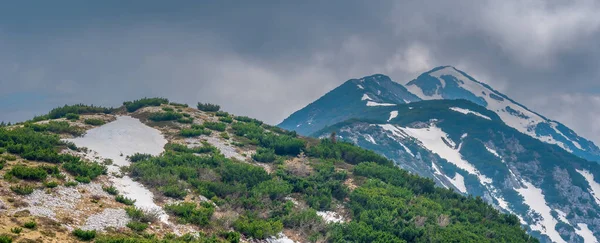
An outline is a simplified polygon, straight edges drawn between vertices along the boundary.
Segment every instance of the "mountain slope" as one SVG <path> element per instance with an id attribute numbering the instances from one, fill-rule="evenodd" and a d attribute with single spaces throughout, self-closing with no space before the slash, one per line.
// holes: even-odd
<path id="1" fill-rule="evenodd" d="M 115 242 L 420 242 L 462 241 L 481 242 L 538 242 L 522 229 L 516 216 L 502 213 L 477 198 L 464 196 L 447 189 L 436 187 L 432 180 L 413 175 L 399 168 L 387 158 L 345 142 L 306 138 L 248 117 L 237 116 L 220 111 L 217 105 L 199 103 L 200 110 L 159 98 L 146 98 L 129 102 L 116 109 L 81 105 L 60 107 L 30 121 L 0 128 L 0 213 L 0 242 L 72 242 L 76 241 Z"/>
<path id="2" fill-rule="evenodd" d="M 485 107 L 497 113 L 506 124 L 524 133 L 547 143 L 555 144 L 576 155 L 591 161 L 595 161 L 600 162 L 600 149 L 592 142 L 579 136 L 572 130 L 560 123 L 549 119 L 537 113 L 518 103 L 487 85 L 476 80 L 462 71 L 450 66 L 444 66 L 435 68 L 423 74 L 406 84 L 407 89 L 423 100 L 442 99 L 465 99 Z"/>
<path id="3" fill-rule="evenodd" d="M 596 217 L 600 212 L 600 199 L 597 195 L 599 183 L 593 178 L 600 178 L 600 166 L 577 157 L 556 146 L 543 143 L 507 126 L 494 113 L 472 103 L 460 100 L 454 101 L 443 100 L 439 101 L 426 101 L 397 106 L 393 109 L 400 114 L 397 118 L 388 121 L 388 115 L 393 110 L 381 110 L 379 115 L 372 113 L 363 119 L 356 119 L 340 123 L 317 132 L 314 136 L 325 136 L 335 131 L 339 137 L 375 151 L 397 162 L 399 166 L 419 175 L 434 179 L 440 185 L 467 194 L 480 196 L 500 209 L 518 215 L 522 223 L 529 226 L 533 233 L 544 241 L 565 242 L 583 242 L 583 233 L 577 233 L 588 228 L 593 232 L 600 232 L 600 222 Z"/>
<path id="4" fill-rule="evenodd" d="M 357 116 L 374 108 L 417 101 L 421 100 L 413 94 L 407 91 L 405 87 L 393 81 L 388 76 L 377 74 L 359 79 L 352 79 L 347 81 L 343 84 L 302 109 L 294 113 L 278 125 L 279 127 L 290 130 L 294 130 L 300 134 L 307 135 L 312 133 L 326 126 Z"/>

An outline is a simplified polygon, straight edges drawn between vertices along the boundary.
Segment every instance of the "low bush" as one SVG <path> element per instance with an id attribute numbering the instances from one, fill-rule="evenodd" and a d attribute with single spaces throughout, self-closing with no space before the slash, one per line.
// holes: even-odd
<path id="1" fill-rule="evenodd" d="M 101 175 L 106 173 L 107 169 L 106 166 L 93 162 L 84 161 L 80 159 L 76 158 L 65 163 L 61 166 L 68 172 L 73 175 L 81 178 L 77 181 L 83 182 L 81 180 L 85 181 L 84 176 L 92 180 Z"/>
<path id="2" fill-rule="evenodd" d="M 118 195 L 118 190 L 113 186 L 104 186 L 102 187 L 104 191 L 111 195 Z"/>
<path id="3" fill-rule="evenodd" d="M 162 107 L 161 109 L 164 111 L 168 112 L 172 112 L 175 110 L 173 108 L 169 107 Z"/>
<path id="4" fill-rule="evenodd" d="M 219 121 L 227 123 L 231 123 L 233 122 L 233 118 L 226 116 L 228 117 L 221 117 L 220 116 Z"/>
<path id="5" fill-rule="evenodd" d="M 180 203 L 167 205 L 164 207 L 167 212 L 178 217 L 179 220 L 183 223 L 189 223 L 194 224 L 199 226 L 203 226 L 208 225 L 209 222 L 215 209 L 211 203 L 205 202 L 201 203 L 199 207 L 193 202 L 182 202 Z"/>
<path id="6" fill-rule="evenodd" d="M 78 185 L 78 182 L 76 181 L 68 181 L 64 183 L 64 186 L 67 187 L 73 187 Z"/>
<path id="7" fill-rule="evenodd" d="M 122 195 L 117 195 L 115 198 L 116 201 L 123 204 L 131 206 L 132 205 L 137 201 L 133 199 L 131 199 Z"/>
<path id="8" fill-rule="evenodd" d="M 263 123 L 262 121 L 252 118 L 245 116 L 237 116 L 233 119 L 243 122 L 250 123 L 254 123 L 258 125 L 262 125 Z"/>
<path id="9" fill-rule="evenodd" d="M 89 125 L 96 126 L 104 125 L 105 123 L 105 121 L 101 119 L 89 118 L 90 119 L 86 119 L 85 118 L 84 123 Z"/>
<path id="10" fill-rule="evenodd" d="M 136 221 L 130 221 L 126 226 L 131 229 L 139 232 L 143 231 L 148 228 L 148 224 Z"/>
<path id="11" fill-rule="evenodd" d="M 149 159 L 153 157 L 152 155 L 143 153 L 136 153 L 132 155 L 126 157 L 126 159 L 133 163 L 143 160 Z"/>
<path id="12" fill-rule="evenodd" d="M 37 132 L 49 132 L 59 134 L 69 134 L 75 136 L 80 136 L 84 134 L 85 130 L 79 127 L 71 126 L 68 122 L 64 121 L 50 121 L 50 122 L 43 124 L 26 123 L 24 127 L 30 128 Z"/>
<path id="13" fill-rule="evenodd" d="M 275 153 L 273 149 L 262 148 L 258 148 L 255 154 L 252 155 L 252 157 L 255 161 L 259 162 L 268 163 L 275 161 L 276 157 Z"/>
<path id="14" fill-rule="evenodd" d="M 10 187 L 10 189 L 14 192 L 19 195 L 28 195 L 32 193 L 33 193 L 34 189 L 32 186 L 20 184 L 19 185 L 15 185 Z"/>
<path id="15" fill-rule="evenodd" d="M 35 229 L 37 227 L 37 223 L 34 221 L 29 221 L 25 223 L 24 223 L 23 227 L 29 229 Z"/>
<path id="16" fill-rule="evenodd" d="M 246 235 L 256 239 L 265 239 L 275 235 L 283 230 L 283 225 L 280 221 L 266 220 L 255 218 L 251 218 L 243 216 L 236 220 L 233 225 L 236 230 Z"/>
<path id="17" fill-rule="evenodd" d="M 201 129 L 195 129 L 191 128 L 193 129 L 181 129 L 179 134 L 183 137 L 194 137 L 202 135 L 207 135 L 207 136 L 211 134 L 211 131 L 203 128 Z"/>
<path id="18" fill-rule="evenodd" d="M 173 112 L 158 112 L 154 113 L 151 113 L 148 117 L 148 119 L 155 122 L 164 121 L 170 121 L 177 120 L 183 117 L 184 116 L 179 113 Z"/>
<path id="19" fill-rule="evenodd" d="M 44 185 L 45 187 L 50 188 L 54 188 L 58 186 L 59 185 L 57 181 L 48 181 L 50 182 L 45 182 Z"/>
<path id="20" fill-rule="evenodd" d="M 227 126 L 225 123 L 217 122 L 205 122 L 204 121 L 203 126 L 209 129 L 221 132 L 225 131 Z"/>
<path id="21" fill-rule="evenodd" d="M 194 119 L 190 117 L 188 118 L 181 118 L 177 119 L 178 124 L 179 123 L 186 124 L 192 124 L 194 120 Z"/>
<path id="22" fill-rule="evenodd" d="M 207 103 L 202 103 L 198 102 L 197 106 L 198 110 L 209 112 L 216 112 L 220 110 L 220 106 L 215 104 Z"/>
<path id="23" fill-rule="evenodd" d="M 11 236 L 2 234 L 1 236 L 0 234 L 0 243 L 12 243 L 13 241 L 12 237 Z"/>
<path id="24" fill-rule="evenodd" d="M 79 120 L 80 118 L 79 114 L 71 113 L 69 113 L 65 115 L 65 118 L 69 120 Z"/>
<path id="25" fill-rule="evenodd" d="M 228 117 L 229 115 L 229 113 L 227 112 L 221 111 L 217 111 L 215 114 L 216 116 L 221 117 Z"/>
<path id="26" fill-rule="evenodd" d="M 44 168 L 38 167 L 29 167 L 22 165 L 15 165 L 8 173 L 11 175 L 20 179 L 27 180 L 35 180 L 40 181 L 45 180 L 48 174 Z"/>
<path id="27" fill-rule="evenodd" d="M 31 120 L 35 122 L 39 121 L 51 119 L 56 119 L 60 118 L 65 117 L 69 114 L 90 114 L 101 113 L 108 114 L 112 113 L 116 109 L 112 108 L 101 107 L 90 105 L 78 104 L 76 105 L 65 105 L 65 106 L 52 109 L 48 114 L 41 116 L 35 117 Z"/>
<path id="28" fill-rule="evenodd" d="M 164 98 L 142 98 L 142 99 L 131 101 L 124 102 L 123 104 L 128 112 L 134 112 L 141 108 L 149 106 L 159 106 L 163 104 L 167 104 L 169 103 L 168 99 Z"/>
<path id="29" fill-rule="evenodd" d="M 160 215 L 160 211 L 159 210 L 149 209 L 142 209 L 135 207 L 131 206 L 126 208 L 125 209 L 129 217 L 133 220 L 138 221 L 144 223 L 149 223 L 158 221 Z"/>
<path id="30" fill-rule="evenodd" d="M 94 230 L 89 230 L 75 229 L 72 233 L 74 236 L 83 241 L 90 241 L 96 237 L 96 231 Z"/>
<path id="31" fill-rule="evenodd" d="M 12 229 L 11 227 L 11 232 L 15 234 L 19 234 L 21 233 L 23 229 L 20 227 L 13 227 Z"/>
<path id="32" fill-rule="evenodd" d="M 169 104 L 176 107 L 180 107 L 183 108 L 188 107 L 188 104 L 179 103 L 173 102 L 172 102 Z"/>

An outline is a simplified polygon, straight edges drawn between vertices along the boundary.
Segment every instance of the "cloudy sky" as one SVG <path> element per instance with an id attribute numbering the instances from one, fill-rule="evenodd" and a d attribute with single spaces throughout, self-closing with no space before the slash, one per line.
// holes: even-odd
<path id="1" fill-rule="evenodd" d="M 21 121 L 46 112 L 51 108 L 68 103 L 90 103 L 118 107 L 122 101 L 148 96 L 163 96 L 175 101 L 193 104 L 198 101 L 218 103 L 227 111 L 259 118 L 274 124 L 349 79 L 377 73 L 387 74 L 400 83 L 406 83 L 423 72 L 440 65 L 452 65 L 487 83 L 542 114 L 567 124 L 579 133 L 600 143 L 600 44 L 600 4 L 593 0 L 556 1 L 552 0 L 390 1 L 283 1 L 238 1 L 98 1 L 60 0 L 56 1 L 15 1 L 1 4 L 0 13 L 0 121 Z"/>

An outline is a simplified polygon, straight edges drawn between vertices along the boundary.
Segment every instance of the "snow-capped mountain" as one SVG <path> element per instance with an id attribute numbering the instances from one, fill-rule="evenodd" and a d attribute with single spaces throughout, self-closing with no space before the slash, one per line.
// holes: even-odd
<path id="1" fill-rule="evenodd" d="M 451 66 L 442 66 L 434 69 L 421 75 L 416 79 L 411 81 L 406 84 L 408 90 L 423 100 L 442 99 L 465 99 L 487 108 L 497 113 L 505 123 L 523 133 L 531 136 L 547 143 L 555 144 L 574 154 L 586 159 L 600 162 L 600 149 L 592 142 L 579 136 L 572 130 L 560 123 L 549 119 L 531 110 L 490 87 L 489 85 L 478 81 L 465 73 Z"/>
<path id="2" fill-rule="evenodd" d="M 393 81 L 388 76 L 377 74 L 359 79 L 352 79 L 347 81 L 337 88 L 329 92 L 317 100 L 291 115 L 278 126 L 290 130 L 294 130 L 303 135 L 308 135 L 326 126 L 354 117 L 360 117 L 361 113 L 368 110 L 373 107 L 391 106 L 421 100 L 416 96 L 408 91 L 405 87 Z"/>
<path id="3" fill-rule="evenodd" d="M 431 178 L 440 186 L 454 189 L 459 192 L 480 197 L 504 212 L 516 214 L 526 228 L 543 242 L 597 242 L 600 236 L 600 164 L 588 161 L 598 157 L 598 148 L 591 142 L 578 136 L 564 125 L 541 116 L 453 67 L 439 67 L 408 83 L 406 90 L 383 75 L 376 75 L 350 80 L 280 123 L 280 127 L 317 137 L 329 136 L 330 132 L 336 132 L 339 138 L 377 152 L 393 160 L 401 167 L 419 175 Z M 393 91 L 385 88 L 382 83 L 394 87 Z"/>

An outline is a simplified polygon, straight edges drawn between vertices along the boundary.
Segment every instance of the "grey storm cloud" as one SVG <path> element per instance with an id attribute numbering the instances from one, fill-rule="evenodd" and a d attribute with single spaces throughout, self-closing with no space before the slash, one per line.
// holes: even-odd
<path id="1" fill-rule="evenodd" d="M 235 3 L 227 1 L 63 1 L 17 2 L 3 5 L 0 10 L 0 120 L 21 121 L 65 103 L 88 103 L 117 106 L 123 101 L 148 96 L 164 96 L 176 101 L 193 104 L 198 101 L 218 103 L 227 111 L 255 117 L 274 124 L 349 79 L 377 73 L 387 74 L 399 83 L 406 83 L 423 72 L 440 65 L 452 65 L 487 83 L 540 113 L 569 125 L 581 134 L 600 143 L 600 124 L 593 122 L 600 119 L 600 45 L 596 44 L 600 36 L 600 4 L 591 0 L 559 1 L 547 0 L 465 1 L 309 1 L 293 2 L 267 1 L 242 1 Z"/>

